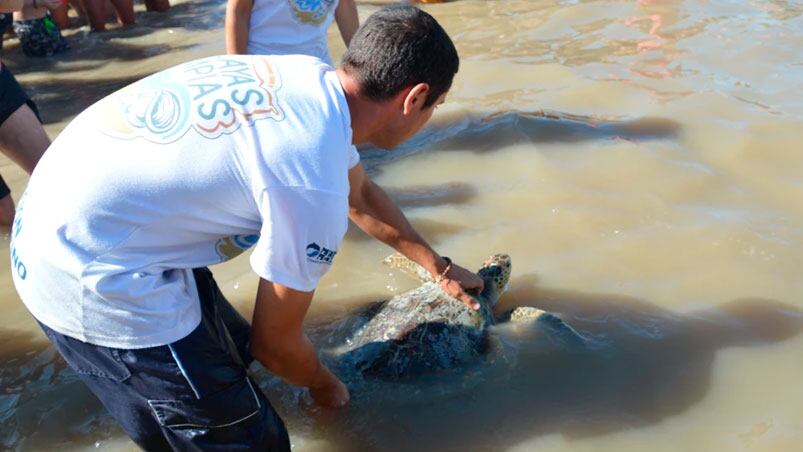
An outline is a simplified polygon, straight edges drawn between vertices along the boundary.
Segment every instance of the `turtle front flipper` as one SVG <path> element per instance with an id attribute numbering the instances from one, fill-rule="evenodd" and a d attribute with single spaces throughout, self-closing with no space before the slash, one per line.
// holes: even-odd
<path id="1" fill-rule="evenodd" d="M 399 253 L 394 253 L 384 259 L 383 263 L 391 268 L 397 269 L 418 281 L 422 283 L 430 282 L 434 280 L 430 273 L 420 265 L 412 261 Z"/>

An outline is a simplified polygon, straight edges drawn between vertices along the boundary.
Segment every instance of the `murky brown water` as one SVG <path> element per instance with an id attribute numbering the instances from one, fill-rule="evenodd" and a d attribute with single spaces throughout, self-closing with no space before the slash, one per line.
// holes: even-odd
<path id="1" fill-rule="evenodd" d="M 531 305 L 561 313 L 574 327 L 600 343 L 592 350 L 579 350 L 506 324 L 495 327 L 493 353 L 459 378 L 367 385 L 355 392 L 352 407 L 336 414 L 310 408 L 302 393 L 262 374 L 260 381 L 288 423 L 296 450 L 358 450 L 787 451 L 803 450 L 803 202 L 803 5 L 790 1 L 665 0 L 615 1 L 460 0 L 426 7 L 450 31 L 462 56 L 461 70 L 447 104 L 436 114 L 432 127 L 391 155 L 368 150 L 363 161 L 438 250 L 471 267 L 495 251 L 511 253 L 515 271 L 504 306 Z M 99 36 L 72 33 L 73 52 L 55 60 L 31 61 L 11 42 L 3 57 L 37 99 L 52 137 L 83 107 L 129 82 L 173 64 L 223 51 L 222 2 L 179 2 L 167 16 L 139 14 L 140 26 Z M 48 346 L 14 291 L 7 268 L 0 272 L 0 364 L 0 445 L 19 450 L 74 449 L 130 450 L 135 449 Z M 310 333 L 325 351 L 338 341 L 327 325 L 368 303 L 410 287 L 412 283 L 377 264 L 389 250 L 351 230 L 333 268 L 320 287 L 310 317 Z M 249 315 L 256 282 L 244 257 L 213 270 L 230 299 Z M 0 169 L 18 196 L 26 182 L 22 172 L 4 160 Z M 359 2 L 362 18 L 384 2 Z M 333 30 L 333 56 L 343 49 Z"/>

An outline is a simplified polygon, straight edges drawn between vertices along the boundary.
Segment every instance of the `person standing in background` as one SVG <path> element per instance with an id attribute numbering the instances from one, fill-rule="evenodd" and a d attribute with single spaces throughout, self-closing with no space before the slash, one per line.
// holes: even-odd
<path id="1" fill-rule="evenodd" d="M 0 149 L 4 154 L 23 168 L 26 172 L 30 174 L 50 144 L 50 140 L 40 123 L 36 106 L 19 85 L 11 72 L 0 60 Z M 0 176 L 0 226 L 9 226 L 13 221 L 15 214 L 15 207 L 10 193 L 10 189 Z M 10 23 L 13 12 L 23 9 L 23 0 L 0 0 L 0 27 L 4 28 Z M 2 38 L 0 34 L 0 49 L 2 49 Z"/>
<path id="2" fill-rule="evenodd" d="M 348 46 L 359 25 L 359 20 L 355 0 L 228 0 L 225 24 L 226 46 L 227 54 L 304 54 L 317 57 L 332 65 L 327 46 L 327 31 L 332 22 L 336 21 L 344 43 Z"/>
<path id="3" fill-rule="evenodd" d="M 136 21 L 134 10 L 134 4 L 133 0 L 81 0 L 92 31 L 101 32 L 106 30 L 106 2 L 110 1 L 117 14 L 118 22 L 121 26 L 133 25 Z M 164 12 L 170 10 L 170 4 L 169 0 L 144 0 L 147 11 L 160 12 Z"/>
<path id="4" fill-rule="evenodd" d="M 40 57 L 51 56 L 69 49 L 69 45 L 61 33 L 59 26 L 53 17 L 51 11 L 66 9 L 61 0 L 25 0 L 20 9 L 14 12 L 13 29 L 20 41 L 22 49 L 26 56 L 33 57 Z"/>
<path id="5" fill-rule="evenodd" d="M 83 0 L 82 2 L 91 30 L 95 32 L 101 32 L 106 30 L 106 4 L 107 0 Z M 133 0 L 110 0 L 118 18 L 118 23 L 122 26 L 132 25 L 136 22 L 133 5 Z"/>

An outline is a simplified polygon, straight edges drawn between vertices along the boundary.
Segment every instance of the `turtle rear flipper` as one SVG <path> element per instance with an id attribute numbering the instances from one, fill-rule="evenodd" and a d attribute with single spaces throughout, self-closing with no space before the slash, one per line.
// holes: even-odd
<path id="1" fill-rule="evenodd" d="M 522 323 L 538 321 L 544 316 L 553 317 L 557 317 L 545 311 L 531 306 L 520 306 L 507 313 L 505 316 L 505 320 Z"/>
<path id="2" fill-rule="evenodd" d="M 573 328 L 557 315 L 534 307 L 526 306 L 520 306 L 506 313 L 501 317 L 502 321 L 508 320 L 511 323 L 524 326 L 531 325 L 534 327 L 547 327 L 561 342 L 586 344 L 588 339 Z"/>

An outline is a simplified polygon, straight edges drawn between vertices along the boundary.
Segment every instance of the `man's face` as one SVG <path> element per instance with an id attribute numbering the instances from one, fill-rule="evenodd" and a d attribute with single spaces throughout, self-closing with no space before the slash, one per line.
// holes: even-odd
<path id="1" fill-rule="evenodd" d="M 428 107 L 423 107 L 425 97 L 421 97 L 416 103 L 408 104 L 407 113 L 399 113 L 393 120 L 388 122 L 387 126 L 380 132 L 371 137 L 370 142 L 381 149 L 391 150 L 414 135 L 421 130 L 431 117 L 437 107 L 445 101 L 447 93 L 443 93 L 433 104 Z"/>

